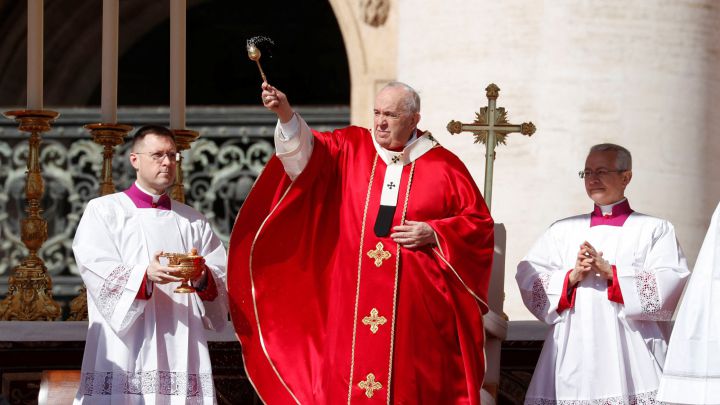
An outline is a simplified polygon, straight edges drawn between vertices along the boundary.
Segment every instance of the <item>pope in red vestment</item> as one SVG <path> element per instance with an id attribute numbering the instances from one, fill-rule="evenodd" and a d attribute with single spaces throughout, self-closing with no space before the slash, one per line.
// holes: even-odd
<path id="1" fill-rule="evenodd" d="M 269 404 L 408 403 L 480 403 L 480 392 L 485 371 L 483 315 L 488 309 L 486 301 L 493 251 L 493 221 L 482 197 L 463 162 L 415 126 L 420 119 L 418 94 L 407 85 L 393 82 L 377 94 L 373 132 L 355 126 L 324 133 L 311 131 L 302 118 L 291 109 L 284 94 L 264 82 L 263 104 L 278 115 L 280 121 L 276 134 L 277 155 L 269 161 L 239 213 L 230 241 L 228 285 L 233 323 L 242 345 L 246 373 L 262 400 Z"/>

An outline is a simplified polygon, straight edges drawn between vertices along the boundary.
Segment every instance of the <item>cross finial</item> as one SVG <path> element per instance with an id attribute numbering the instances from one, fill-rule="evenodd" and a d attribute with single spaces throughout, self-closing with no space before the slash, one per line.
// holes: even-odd
<path id="1" fill-rule="evenodd" d="M 376 381 L 373 373 L 368 373 L 365 380 L 360 382 L 358 385 L 361 389 L 365 390 L 365 394 L 368 398 L 372 398 L 374 394 L 374 391 L 380 390 L 382 388 L 382 384 Z"/>
<path id="2" fill-rule="evenodd" d="M 492 83 L 486 87 L 486 96 L 488 99 L 488 107 L 482 107 L 476 115 L 476 120 L 471 124 L 464 124 L 458 121 L 453 120 L 448 123 L 447 128 L 450 133 L 454 135 L 465 131 L 474 133 L 475 139 L 475 143 L 482 143 L 486 145 L 486 158 L 485 177 L 484 198 L 489 209 L 491 205 L 493 169 L 495 156 L 495 147 L 499 144 L 505 144 L 505 139 L 509 133 L 518 132 L 524 135 L 530 136 L 535 133 L 536 127 L 532 122 L 523 123 L 519 125 L 511 124 L 508 122 L 506 109 L 502 107 L 496 107 L 496 101 L 499 96 L 500 89 L 496 84 Z"/>

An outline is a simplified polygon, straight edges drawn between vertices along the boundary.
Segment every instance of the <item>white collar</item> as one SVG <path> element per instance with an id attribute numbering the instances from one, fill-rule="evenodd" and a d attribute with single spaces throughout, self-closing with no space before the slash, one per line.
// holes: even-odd
<path id="1" fill-rule="evenodd" d="M 378 144 L 373 133 L 371 133 L 371 137 L 376 150 L 379 156 L 388 166 L 396 163 L 400 163 L 403 166 L 412 162 L 420 157 L 435 146 L 437 143 L 431 135 L 429 131 L 424 132 L 421 136 L 417 136 L 417 129 L 415 129 L 402 151 L 392 151 L 384 148 Z"/>
<path id="2" fill-rule="evenodd" d="M 619 204 L 622 203 L 628 199 L 624 198 L 612 204 L 599 206 L 599 207 L 601 211 L 602 215 L 612 214 L 612 210 L 614 206 Z"/>
<path id="3" fill-rule="evenodd" d="M 157 203 L 161 196 L 167 193 L 159 194 L 154 194 L 144 189 L 136 180 L 135 185 L 139 190 L 148 195 L 152 197 L 152 202 Z"/>

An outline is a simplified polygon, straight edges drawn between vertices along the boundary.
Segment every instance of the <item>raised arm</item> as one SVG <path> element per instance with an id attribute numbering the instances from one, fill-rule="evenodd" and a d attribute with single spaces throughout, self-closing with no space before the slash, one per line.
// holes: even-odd
<path id="1" fill-rule="evenodd" d="M 274 137 L 277 156 L 281 161 L 288 176 L 293 180 L 304 170 L 312 154 L 313 146 L 313 139 L 312 132 L 307 124 L 291 107 L 285 94 L 267 83 L 263 83 L 261 96 L 264 106 L 277 115 L 278 119 Z"/>

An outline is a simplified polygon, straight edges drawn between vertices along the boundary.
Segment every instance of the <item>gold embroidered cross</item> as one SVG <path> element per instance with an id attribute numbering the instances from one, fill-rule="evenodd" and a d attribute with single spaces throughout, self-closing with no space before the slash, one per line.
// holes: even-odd
<path id="1" fill-rule="evenodd" d="M 365 390 L 365 393 L 368 398 L 372 398 L 374 394 L 374 391 L 379 390 L 383 387 L 379 382 L 375 381 L 375 377 L 373 373 L 369 373 L 366 380 L 360 382 L 358 385 L 360 388 Z"/>
<path id="2" fill-rule="evenodd" d="M 370 316 L 364 317 L 361 322 L 365 325 L 370 325 L 370 329 L 373 334 L 378 331 L 378 325 L 384 325 L 388 320 L 383 316 L 378 317 L 378 312 L 376 308 L 373 308 L 370 312 Z"/>
<path id="3" fill-rule="evenodd" d="M 367 255 L 374 260 L 376 267 L 381 267 L 383 260 L 389 259 L 392 256 L 390 252 L 384 250 L 382 242 L 378 242 L 375 250 L 371 250 L 367 252 Z"/>

